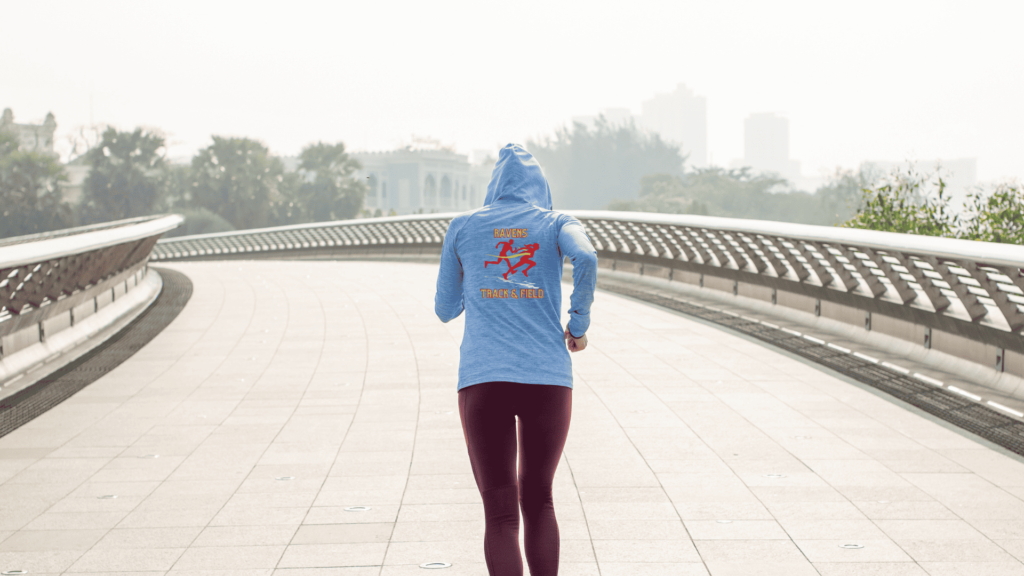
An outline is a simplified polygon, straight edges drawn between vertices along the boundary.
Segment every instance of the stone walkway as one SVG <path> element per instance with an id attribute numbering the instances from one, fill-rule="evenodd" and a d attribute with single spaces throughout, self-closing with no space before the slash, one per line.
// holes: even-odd
<path id="1" fill-rule="evenodd" d="M 483 513 L 466 454 L 454 391 L 462 319 L 443 325 L 433 316 L 434 265 L 365 262 L 264 262 L 178 263 L 195 284 L 193 299 L 172 325 L 129 361 L 53 410 L 0 440 L 0 571 L 25 570 L 30 574 L 118 574 L 235 576 L 420 575 L 422 562 L 450 562 L 446 575 L 486 575 L 482 551 Z M 560 526 L 563 575 L 1024 575 L 1024 465 L 843 380 L 732 334 L 643 304 L 601 293 L 595 304 L 590 349 L 573 357 L 576 374 L 572 428 L 556 478 L 555 504 Z"/>

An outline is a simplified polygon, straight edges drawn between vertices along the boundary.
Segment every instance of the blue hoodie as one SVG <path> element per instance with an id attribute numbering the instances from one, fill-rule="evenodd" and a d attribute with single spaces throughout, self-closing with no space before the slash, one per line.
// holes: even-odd
<path id="1" fill-rule="evenodd" d="M 458 390 L 482 382 L 499 381 L 572 387 L 572 367 L 560 323 L 562 267 L 565 256 L 572 261 L 574 287 L 570 304 L 568 329 L 575 338 L 587 332 L 596 282 L 597 254 L 578 219 L 552 210 L 550 188 L 537 161 L 522 146 L 510 144 L 501 149 L 482 208 L 455 216 L 449 225 L 443 244 L 434 310 L 443 323 L 467 311 L 460 358 Z"/>

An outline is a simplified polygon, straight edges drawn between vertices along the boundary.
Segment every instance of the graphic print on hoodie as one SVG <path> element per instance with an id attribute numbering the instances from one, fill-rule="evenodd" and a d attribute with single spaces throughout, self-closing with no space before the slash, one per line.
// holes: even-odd
<path id="1" fill-rule="evenodd" d="M 456 216 L 450 224 L 444 239 L 434 309 L 444 323 L 466 311 L 466 323 L 460 354 L 458 389 L 483 382 L 496 381 L 572 386 L 571 362 L 560 323 L 562 267 L 565 256 L 572 262 L 574 287 L 570 302 L 568 330 L 576 337 L 583 336 L 590 324 L 589 314 L 596 283 L 597 255 L 579 220 L 552 210 L 550 189 L 537 161 L 521 145 L 509 144 L 500 151 L 482 208 Z"/>

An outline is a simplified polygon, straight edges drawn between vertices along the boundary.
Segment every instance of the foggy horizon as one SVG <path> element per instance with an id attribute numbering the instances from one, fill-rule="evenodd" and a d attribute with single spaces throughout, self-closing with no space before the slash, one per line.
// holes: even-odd
<path id="1" fill-rule="evenodd" d="M 1022 177 L 1024 117 L 1017 109 L 1024 93 L 1014 27 L 1024 13 L 1023 5 L 999 2 L 964 5 L 915 2 L 869 2 L 838 8 L 809 3 L 636 3 L 625 12 L 621 4 L 540 5 L 514 11 L 467 2 L 336 5 L 298 3 L 276 9 L 254 9 L 244 4 L 177 3 L 159 6 L 110 1 L 99 8 L 67 2 L 39 2 L 6 6 L 7 34 L 16 50 L 0 84 L 0 108 L 12 108 L 17 123 L 39 122 L 50 111 L 58 122 L 56 149 L 65 154 L 67 134 L 87 124 L 156 128 L 168 136 L 167 156 L 188 157 L 209 144 L 211 135 L 251 137 L 264 142 L 277 155 L 296 155 L 308 142 L 343 142 L 352 151 L 383 151 L 397 148 L 415 136 L 434 138 L 464 153 L 550 136 L 574 116 L 594 115 L 608 108 L 626 108 L 638 115 L 642 102 L 683 84 L 707 100 L 707 145 L 710 164 L 726 167 L 743 156 L 743 120 L 754 114 L 773 111 L 789 119 L 790 158 L 801 161 L 803 175 L 813 177 L 840 167 L 854 170 L 861 162 L 976 158 L 978 183 Z"/>

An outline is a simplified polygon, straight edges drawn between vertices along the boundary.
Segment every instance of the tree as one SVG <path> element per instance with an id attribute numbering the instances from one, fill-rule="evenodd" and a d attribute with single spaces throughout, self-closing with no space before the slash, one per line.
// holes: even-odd
<path id="1" fill-rule="evenodd" d="M 269 226 L 280 226 L 304 223 L 309 221 L 305 210 L 299 201 L 299 192 L 302 178 L 297 172 L 285 172 L 278 184 L 278 199 L 271 202 L 269 213 Z"/>
<path id="2" fill-rule="evenodd" d="M 62 198 L 61 183 L 67 180 L 66 174 L 55 156 L 44 152 L 21 150 L 17 136 L 9 131 L 0 131 L 0 237 L 7 237 L 44 232 L 71 226 L 73 220 L 70 206 Z"/>
<path id="3" fill-rule="evenodd" d="M 838 225 L 848 220 L 856 214 L 862 202 L 862 190 L 869 185 L 869 176 L 862 171 L 856 172 L 838 169 L 827 182 L 816 190 L 814 195 L 817 201 L 817 206 L 821 221 L 807 223 L 829 225 Z"/>
<path id="4" fill-rule="evenodd" d="M 707 206 L 699 201 L 693 198 L 682 178 L 671 174 L 650 174 L 640 178 L 639 200 L 613 200 L 608 206 L 608 210 L 652 212 L 681 214 L 696 214 L 707 215 Z"/>
<path id="5" fill-rule="evenodd" d="M 727 169 L 716 167 L 698 168 L 685 176 L 685 192 L 688 197 L 705 204 L 707 213 L 711 215 L 741 218 L 753 218 L 771 220 L 776 220 L 783 216 L 793 216 L 792 212 L 778 205 L 789 198 L 771 192 L 786 184 L 785 180 L 771 175 L 753 174 L 749 168 Z"/>
<path id="6" fill-rule="evenodd" d="M 298 172 L 301 183 L 298 189 L 297 199 L 304 210 L 309 221 L 319 222 L 353 218 L 358 214 L 362 206 L 367 188 L 366 184 L 355 179 L 351 175 L 362 166 L 347 154 L 343 143 L 329 144 L 319 142 L 305 147 L 300 154 Z"/>
<path id="7" fill-rule="evenodd" d="M 684 159 L 680 154 L 679 148 L 665 142 L 656 134 L 648 134 L 641 131 L 631 122 L 625 125 L 612 125 L 601 115 L 593 128 L 575 122 L 571 128 L 561 127 L 553 137 L 538 141 L 527 140 L 527 148 L 539 161 L 550 184 L 555 207 L 562 209 L 601 209 L 615 198 L 635 199 L 637 183 L 643 175 L 661 173 L 677 176 L 682 176 Z"/>
<path id="8" fill-rule="evenodd" d="M 786 212 L 772 205 L 784 197 L 769 192 L 786 182 L 773 176 L 752 175 L 748 168 L 726 170 L 720 167 L 698 168 L 682 177 L 669 174 L 652 174 L 640 179 L 639 199 L 632 201 L 615 201 L 608 208 L 617 209 L 656 212 L 702 214 L 743 218 L 776 219 L 777 214 Z"/>
<path id="9" fill-rule="evenodd" d="M 281 200 L 279 186 L 284 180 L 284 169 L 281 160 L 270 155 L 267 147 L 256 140 L 245 138 L 230 138 L 213 136 L 213 144 L 195 154 L 191 167 L 191 192 L 185 200 L 194 206 L 204 208 L 220 216 L 237 229 L 257 228 L 268 225 L 272 203 Z"/>
<path id="10" fill-rule="evenodd" d="M 188 236 L 198 234 L 205 234 L 232 231 L 236 229 L 228 222 L 218 215 L 204 208 L 182 208 L 173 211 L 185 217 L 184 225 L 165 233 L 164 237 Z"/>
<path id="11" fill-rule="evenodd" d="M 160 212 L 178 212 L 192 208 L 192 185 L 194 181 L 191 166 L 186 164 L 172 164 L 168 162 L 162 172 L 160 185 L 162 189 L 161 197 L 158 207 Z"/>
<path id="12" fill-rule="evenodd" d="M 1004 182 L 996 185 L 995 189 L 987 196 L 980 190 L 969 194 L 965 209 L 961 237 L 973 240 L 1017 244 L 1024 244 L 1024 187 L 1015 182 Z"/>
<path id="13" fill-rule="evenodd" d="M 103 130 L 99 126 L 93 125 L 88 126 L 79 126 L 64 138 L 68 149 L 68 163 L 71 163 L 85 155 L 102 141 Z"/>
<path id="14" fill-rule="evenodd" d="M 843 224 L 847 227 L 956 238 L 979 241 L 1018 244 L 1024 244 L 1024 188 L 1017 182 L 998 183 L 990 193 L 979 187 L 969 194 L 959 213 L 951 207 L 944 180 L 938 173 L 920 174 L 912 166 L 908 168 L 896 168 L 873 183 L 862 188 L 864 202 L 855 216 Z"/>
<path id="15" fill-rule="evenodd" d="M 165 166 L 164 151 L 165 140 L 161 135 L 138 128 L 131 132 L 121 131 L 109 127 L 103 132 L 99 143 L 83 155 L 91 170 L 83 183 L 82 219 L 89 222 L 99 222 L 153 214 L 161 197 L 162 188 L 161 183 L 162 172 Z"/>
<path id="16" fill-rule="evenodd" d="M 752 174 L 750 168 L 730 169 L 710 167 L 697 169 L 681 177 L 669 174 L 652 174 L 641 177 L 638 200 L 616 200 L 609 204 L 608 209 L 634 211 L 708 215 L 824 225 L 840 223 L 853 215 L 860 196 L 859 182 L 863 179 L 862 175 L 839 171 L 832 179 L 813 194 L 786 189 L 787 182 L 772 175 Z"/>
<path id="17" fill-rule="evenodd" d="M 842 224 L 846 227 L 934 236 L 956 237 L 960 235 L 959 216 L 950 209 L 950 199 L 945 190 L 945 181 L 937 174 L 920 174 L 912 167 L 904 169 L 897 168 L 874 183 L 863 188 L 863 203 L 854 217 Z"/>

